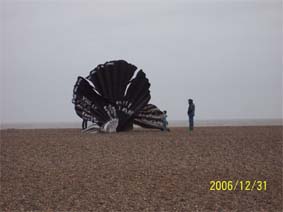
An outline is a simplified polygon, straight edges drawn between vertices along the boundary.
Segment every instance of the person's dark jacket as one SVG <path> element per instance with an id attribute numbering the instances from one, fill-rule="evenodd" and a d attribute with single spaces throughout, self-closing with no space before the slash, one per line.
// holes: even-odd
<path id="1" fill-rule="evenodd" d="M 188 116 L 194 116 L 195 114 L 195 106 L 192 102 L 192 104 L 189 104 L 188 110 L 187 114 L 188 112 Z"/>

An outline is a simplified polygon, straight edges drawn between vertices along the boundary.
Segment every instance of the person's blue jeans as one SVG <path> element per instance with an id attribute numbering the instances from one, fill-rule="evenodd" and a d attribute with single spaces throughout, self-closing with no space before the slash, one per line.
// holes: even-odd
<path id="1" fill-rule="evenodd" d="M 194 126 L 194 116 L 189 116 L 189 129 L 192 130 L 193 130 Z"/>

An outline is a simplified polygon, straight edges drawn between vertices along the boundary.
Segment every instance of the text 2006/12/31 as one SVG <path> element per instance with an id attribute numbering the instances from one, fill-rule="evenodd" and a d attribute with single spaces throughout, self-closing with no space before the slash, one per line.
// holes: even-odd
<path id="1" fill-rule="evenodd" d="M 244 191 L 266 191 L 267 189 L 267 181 L 257 180 L 234 180 L 236 181 L 228 180 L 222 180 L 224 181 L 218 180 L 214 180 L 210 181 L 210 191 L 233 191 L 237 190 Z"/>

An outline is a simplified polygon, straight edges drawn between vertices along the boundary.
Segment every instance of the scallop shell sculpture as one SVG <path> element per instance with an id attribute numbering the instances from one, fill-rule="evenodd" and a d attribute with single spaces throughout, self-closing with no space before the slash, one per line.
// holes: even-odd
<path id="1" fill-rule="evenodd" d="M 123 60 L 118 60 L 114 61 L 111 61 L 101 64 L 94 68 L 86 78 L 79 76 L 75 84 L 73 91 L 73 99 L 72 101 L 75 106 L 75 110 L 78 116 L 84 120 L 92 123 L 92 125 L 83 131 L 100 132 L 116 132 L 125 131 L 133 129 L 133 124 L 135 124 L 146 128 L 163 129 L 162 120 L 163 116 L 163 112 L 158 109 L 155 105 L 149 103 L 151 97 L 150 94 L 150 84 L 145 74 L 142 70 L 137 71 L 137 67 Z"/>

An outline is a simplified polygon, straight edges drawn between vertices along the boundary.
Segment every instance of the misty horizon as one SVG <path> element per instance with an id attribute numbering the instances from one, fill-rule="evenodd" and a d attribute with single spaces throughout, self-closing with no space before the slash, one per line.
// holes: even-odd
<path id="1" fill-rule="evenodd" d="M 2 10 L 1 29 L 2 40 L 1 45 L 1 112 L 0 120 L 2 124 L 15 123 L 44 123 L 79 122 L 80 118 L 75 113 L 72 98 L 73 87 L 78 76 L 87 76 L 91 70 L 98 65 L 110 60 L 123 59 L 143 70 L 151 84 L 151 103 L 158 105 L 161 110 L 167 110 L 169 120 L 187 120 L 187 98 L 193 98 L 196 105 L 196 119 L 203 120 L 264 119 L 282 119 L 282 2 L 277 0 L 245 1 L 223 1 L 219 0 L 205 1 L 135 1 L 124 0 L 118 2 L 113 0 L 79 1 L 12 1 L 1 1 Z"/>

